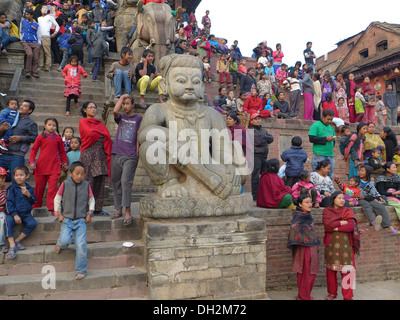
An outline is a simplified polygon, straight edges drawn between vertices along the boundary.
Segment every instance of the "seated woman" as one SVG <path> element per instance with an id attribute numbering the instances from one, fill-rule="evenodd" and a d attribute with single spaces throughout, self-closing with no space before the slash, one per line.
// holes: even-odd
<path id="1" fill-rule="evenodd" d="M 310 174 L 310 183 L 314 184 L 322 199 L 320 205 L 322 207 L 327 207 L 331 206 L 330 198 L 332 194 L 336 191 L 335 187 L 334 187 L 332 179 L 328 175 L 331 169 L 331 163 L 327 160 L 323 160 L 317 164 L 316 171 Z"/>
<path id="2" fill-rule="evenodd" d="M 400 177 L 397 173 L 397 167 L 393 162 L 389 161 L 383 167 L 385 171 L 375 179 L 376 188 L 378 191 L 387 201 L 390 206 L 393 206 L 399 219 L 400 219 Z"/>
<path id="3" fill-rule="evenodd" d="M 281 208 L 296 209 L 296 207 L 293 203 L 292 194 L 292 189 L 284 184 L 283 180 L 277 175 L 280 167 L 278 159 L 272 159 L 267 162 L 267 171 L 262 174 L 260 180 L 259 187 L 257 195 L 257 206 L 267 208 Z"/>

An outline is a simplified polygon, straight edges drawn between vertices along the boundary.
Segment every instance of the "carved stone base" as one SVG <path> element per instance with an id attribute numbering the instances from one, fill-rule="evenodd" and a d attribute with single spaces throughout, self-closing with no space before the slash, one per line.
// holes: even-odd
<path id="1" fill-rule="evenodd" d="M 242 194 L 243 195 L 233 196 L 223 200 L 218 197 L 196 198 L 189 197 L 183 198 L 162 198 L 153 195 L 140 200 L 140 212 L 142 217 L 157 219 L 170 219 L 204 217 L 210 217 L 233 216 L 242 215 L 248 213 L 250 209 L 250 205 L 248 195 Z"/>

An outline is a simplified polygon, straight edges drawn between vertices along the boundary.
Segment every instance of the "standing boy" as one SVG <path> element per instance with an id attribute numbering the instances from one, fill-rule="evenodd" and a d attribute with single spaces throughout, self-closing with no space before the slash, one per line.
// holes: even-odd
<path id="1" fill-rule="evenodd" d="M 55 246 L 55 251 L 58 255 L 62 249 L 66 249 L 72 242 L 72 233 L 74 233 L 74 240 L 76 251 L 76 260 L 75 264 L 76 280 L 80 280 L 85 277 L 87 269 L 87 241 L 86 224 L 90 223 L 95 206 L 95 200 L 89 183 L 84 179 L 85 175 L 85 166 L 80 162 L 75 162 L 71 164 L 70 171 L 71 180 L 65 180 L 61 185 L 54 200 L 54 208 L 58 215 L 58 221 L 62 223 L 60 235 Z M 89 213 L 86 211 L 89 204 Z"/>
<path id="2" fill-rule="evenodd" d="M 294 136 L 291 141 L 292 147 L 282 153 L 281 156 L 282 161 L 286 163 L 286 167 L 285 174 L 286 178 L 285 185 L 292 187 L 295 183 L 299 181 L 300 172 L 304 170 L 304 164 L 307 160 L 307 154 L 302 148 L 302 139 L 298 136 Z"/>
<path id="3" fill-rule="evenodd" d="M 13 171 L 14 181 L 7 191 L 7 198 L 6 202 L 7 212 L 5 228 L 6 237 L 10 246 L 6 255 L 6 259 L 15 259 L 17 250 L 24 250 L 27 248 L 20 242 L 29 236 L 36 227 L 37 223 L 33 216 L 31 215 L 32 207 L 36 202 L 36 199 L 33 188 L 25 182 L 29 177 L 29 169 L 25 166 L 20 166 L 15 168 L 14 173 Z M 21 223 L 25 224 L 25 227 L 21 234 L 15 239 L 14 236 L 14 228 L 15 224 L 21 224 Z"/>
<path id="4" fill-rule="evenodd" d="M 131 200 L 132 186 L 139 158 L 138 153 L 139 146 L 137 139 L 137 134 L 142 120 L 142 116 L 134 113 L 134 100 L 129 94 L 123 94 L 115 106 L 113 113 L 115 122 L 119 125 L 112 150 L 111 171 L 111 180 L 114 191 L 114 203 L 117 211 L 113 218 L 118 218 L 123 216 L 122 209 L 125 208 L 125 212 L 123 224 L 130 225 L 133 220 L 131 213 Z M 121 107 L 125 113 L 120 114 Z"/>

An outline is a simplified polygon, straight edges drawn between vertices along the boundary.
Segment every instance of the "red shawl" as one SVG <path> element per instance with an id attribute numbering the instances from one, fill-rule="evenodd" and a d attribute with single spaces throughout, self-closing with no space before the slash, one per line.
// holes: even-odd
<path id="1" fill-rule="evenodd" d="M 283 180 L 276 174 L 272 173 L 264 172 L 260 179 L 259 187 L 257 197 L 257 206 L 267 208 L 277 208 L 283 198 L 287 194 L 292 194 L 292 190 L 289 186 L 284 186 Z"/>
<path id="2" fill-rule="evenodd" d="M 109 169 L 109 178 L 111 173 L 111 156 L 112 142 L 109 131 L 105 125 L 99 120 L 91 118 L 85 118 L 80 120 L 79 124 L 79 128 L 81 139 L 81 152 L 88 148 L 92 146 L 101 136 L 104 136 L 104 149 L 107 156 L 107 165 Z"/>
<path id="3" fill-rule="evenodd" d="M 348 233 L 351 233 L 351 240 L 353 248 L 355 254 L 359 252 L 360 246 L 360 235 L 358 229 L 358 222 L 354 214 L 353 210 L 347 207 L 338 208 L 336 209 L 332 207 L 326 207 L 323 212 L 323 222 L 325 229 L 325 234 L 331 234 L 335 228 L 339 228 L 340 232 L 340 220 L 353 220 L 354 229 Z M 341 227 L 344 229 L 343 232 L 346 232 L 345 228 Z M 324 243 L 326 244 L 326 239 L 324 239 Z"/>

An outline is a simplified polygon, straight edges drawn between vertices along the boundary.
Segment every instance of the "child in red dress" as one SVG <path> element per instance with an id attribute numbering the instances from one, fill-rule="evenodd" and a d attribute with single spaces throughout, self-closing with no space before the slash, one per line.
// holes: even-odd
<path id="1" fill-rule="evenodd" d="M 47 207 L 51 215 L 53 215 L 54 209 L 54 199 L 58 189 L 58 185 L 57 183 L 61 173 L 61 168 L 66 171 L 68 168 L 68 161 L 63 142 L 58 130 L 58 121 L 54 118 L 49 118 L 45 120 L 43 133 L 37 137 L 32 147 L 29 160 L 31 170 L 32 170 L 35 177 L 35 190 L 34 190 L 37 201 L 33 208 L 42 207 L 42 200 L 46 186 L 48 183 L 47 200 Z M 36 163 L 35 163 L 37 154 L 40 148 L 40 154 Z"/>

